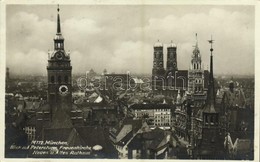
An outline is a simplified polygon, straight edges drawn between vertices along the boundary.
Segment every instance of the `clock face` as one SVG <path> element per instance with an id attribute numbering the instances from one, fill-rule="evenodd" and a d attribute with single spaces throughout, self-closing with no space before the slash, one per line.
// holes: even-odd
<path id="1" fill-rule="evenodd" d="M 69 91 L 68 87 L 66 85 L 62 85 L 59 87 L 59 91 L 61 95 L 67 95 Z"/>
<path id="2" fill-rule="evenodd" d="M 59 53 L 56 53 L 55 57 L 59 60 L 61 60 L 63 57 L 62 53 L 58 52 Z"/>

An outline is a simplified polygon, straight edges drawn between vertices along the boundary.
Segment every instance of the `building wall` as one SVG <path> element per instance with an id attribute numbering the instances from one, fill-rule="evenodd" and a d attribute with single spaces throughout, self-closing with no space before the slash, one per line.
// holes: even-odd
<path id="1" fill-rule="evenodd" d="M 171 109 L 160 109 L 158 106 L 158 109 L 142 109 L 134 110 L 135 117 L 139 119 L 143 118 L 144 115 L 146 115 L 148 116 L 148 120 L 152 120 L 152 123 L 148 125 L 150 126 L 154 126 L 165 127 L 170 127 L 171 125 Z"/>
<path id="2" fill-rule="evenodd" d="M 154 125 L 157 126 L 169 126 L 167 127 L 171 126 L 171 109 L 155 109 L 154 114 Z"/>

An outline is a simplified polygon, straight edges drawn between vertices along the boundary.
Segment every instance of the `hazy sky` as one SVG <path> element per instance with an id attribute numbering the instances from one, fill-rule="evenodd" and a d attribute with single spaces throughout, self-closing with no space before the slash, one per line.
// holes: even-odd
<path id="1" fill-rule="evenodd" d="M 214 69 L 215 73 L 234 74 L 254 74 L 254 6 L 203 6 L 157 5 L 143 6 L 137 5 L 127 6 L 117 5 L 113 6 L 109 5 L 61 5 L 60 10 L 62 33 L 65 39 L 65 47 L 66 51 L 70 50 L 73 69 L 73 73 L 84 73 L 91 68 L 98 72 L 102 72 L 105 67 L 110 72 L 125 72 L 128 70 L 134 73 L 152 73 L 153 49 L 153 44 L 159 39 L 165 46 L 164 50 L 165 62 L 166 64 L 166 48 L 168 43 L 172 40 L 177 46 L 178 68 L 183 70 L 189 68 L 193 47 L 195 43 L 195 33 L 198 33 L 198 42 L 202 57 L 203 62 L 206 70 L 209 63 L 209 44 L 207 41 L 213 34 L 213 39 L 216 40 L 214 46 Z M 7 5 L 6 27 L 7 33 L 7 65 L 10 69 L 11 73 L 34 74 L 46 74 L 47 56 L 48 50 L 53 50 L 53 39 L 56 33 L 57 5 Z"/>

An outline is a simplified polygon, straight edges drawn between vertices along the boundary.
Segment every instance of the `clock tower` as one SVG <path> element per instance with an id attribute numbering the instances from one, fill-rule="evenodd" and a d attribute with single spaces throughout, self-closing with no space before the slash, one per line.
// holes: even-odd
<path id="1" fill-rule="evenodd" d="M 48 102 L 50 106 L 51 115 L 52 115 L 51 120 L 54 121 L 60 122 L 62 123 L 65 117 L 70 115 L 70 113 L 72 106 L 72 94 L 71 90 L 72 88 L 71 83 L 71 79 L 72 67 L 70 63 L 71 62 L 69 53 L 66 53 L 64 49 L 64 39 L 61 32 L 60 19 L 59 13 L 59 9 L 58 7 L 57 22 L 57 31 L 56 35 L 54 39 L 54 51 L 51 53 L 49 53 L 48 60 L 47 70 L 48 82 Z"/>

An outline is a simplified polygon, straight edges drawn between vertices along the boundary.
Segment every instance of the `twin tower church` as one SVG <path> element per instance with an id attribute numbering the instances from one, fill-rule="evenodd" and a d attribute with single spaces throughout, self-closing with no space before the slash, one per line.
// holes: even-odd
<path id="1" fill-rule="evenodd" d="M 167 57 L 166 68 L 164 68 L 164 63 L 163 44 L 158 41 L 154 45 L 153 69 L 152 70 L 152 85 L 154 92 L 168 96 L 176 96 L 176 90 L 184 91 L 190 95 L 194 95 L 200 98 L 206 99 L 206 94 L 208 89 L 209 75 L 209 71 L 204 69 L 202 63 L 202 59 L 198 45 L 197 34 L 196 35 L 196 44 L 194 47 L 191 59 L 190 64 L 189 70 L 179 70 L 177 64 L 177 45 L 171 42 L 167 47 Z"/>

